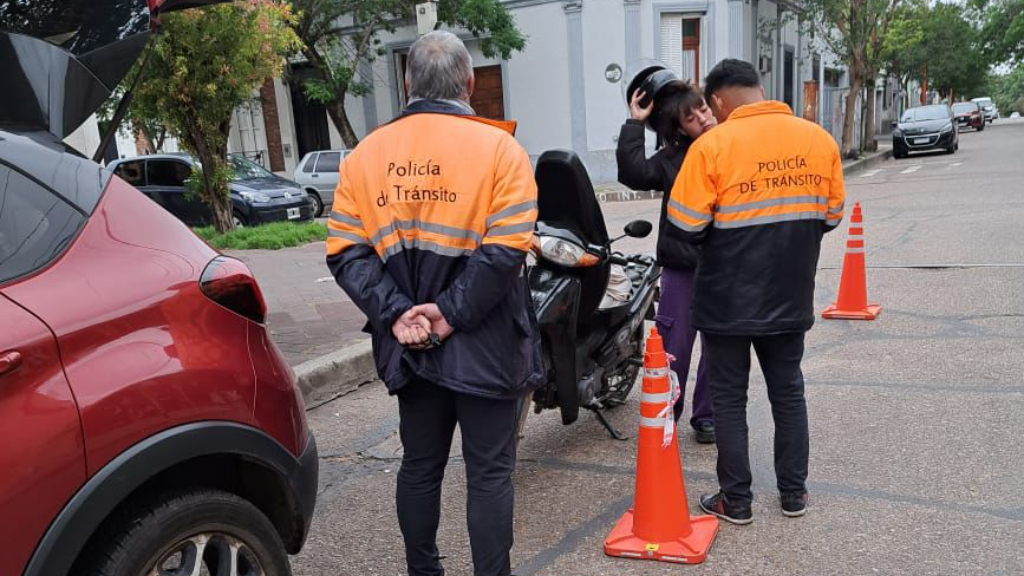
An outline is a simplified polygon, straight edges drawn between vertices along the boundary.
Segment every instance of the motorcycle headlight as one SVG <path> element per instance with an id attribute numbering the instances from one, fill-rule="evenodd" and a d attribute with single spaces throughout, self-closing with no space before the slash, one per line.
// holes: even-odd
<path id="1" fill-rule="evenodd" d="M 265 194 L 254 192 L 243 191 L 239 193 L 243 198 L 251 202 L 258 203 L 265 203 L 270 201 L 270 197 Z"/>
<path id="2" fill-rule="evenodd" d="M 586 251 L 584 247 L 564 239 L 548 236 L 533 236 L 533 251 L 540 258 L 566 267 L 584 267 L 596 265 L 599 261 L 598 257 Z"/>
<path id="3" fill-rule="evenodd" d="M 952 132 L 953 128 L 953 124 L 951 123 L 944 126 L 941 131 L 944 133 Z"/>

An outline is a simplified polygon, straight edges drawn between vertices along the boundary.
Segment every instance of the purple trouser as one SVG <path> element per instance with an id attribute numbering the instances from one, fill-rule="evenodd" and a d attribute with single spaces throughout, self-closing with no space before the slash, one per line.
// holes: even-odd
<path id="1" fill-rule="evenodd" d="M 676 358 L 671 367 L 678 375 L 681 387 L 681 395 L 674 407 L 675 419 L 678 421 L 682 414 L 693 346 L 698 332 L 692 325 L 691 307 L 694 293 L 694 270 L 673 269 L 663 268 L 661 280 L 661 294 L 656 316 L 656 325 L 663 340 L 666 351 Z M 690 422 L 695 428 L 699 422 L 713 422 L 712 403 L 709 390 L 709 377 L 706 362 L 706 355 L 703 334 L 701 334 L 702 350 L 697 369 L 696 380 L 693 395 L 693 411 Z"/>

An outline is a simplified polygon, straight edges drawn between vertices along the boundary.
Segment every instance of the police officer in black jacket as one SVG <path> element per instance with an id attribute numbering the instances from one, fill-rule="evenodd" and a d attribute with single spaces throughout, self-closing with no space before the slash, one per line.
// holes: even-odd
<path id="1" fill-rule="evenodd" d="M 663 192 L 657 248 L 657 260 L 663 268 L 661 297 L 656 316 L 656 324 L 665 342 L 666 350 L 675 357 L 672 367 L 678 375 L 682 386 L 682 393 L 674 408 L 676 421 L 681 417 L 692 349 L 698 332 L 692 327 L 690 310 L 693 297 L 693 280 L 699 252 L 697 247 L 666 234 L 666 212 L 672 188 L 691 142 L 716 125 L 716 121 L 699 91 L 664 68 L 657 67 L 643 71 L 632 81 L 627 94 L 630 104 L 631 117 L 621 128 L 617 149 L 618 181 L 634 190 L 655 190 Z M 698 442 L 711 444 L 715 442 L 714 425 L 706 364 L 703 352 L 698 365 L 693 397 L 693 408 L 690 422 Z M 651 158 L 647 158 L 645 146 L 645 125 L 658 134 L 659 148 Z M 648 98 L 648 92 L 654 93 L 654 98 Z"/>

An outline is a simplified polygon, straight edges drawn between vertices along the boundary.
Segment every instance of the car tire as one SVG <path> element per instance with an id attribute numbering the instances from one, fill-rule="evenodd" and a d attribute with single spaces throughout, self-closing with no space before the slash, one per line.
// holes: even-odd
<path id="1" fill-rule="evenodd" d="M 142 574 L 208 574 L 215 576 L 291 576 L 289 560 L 281 538 L 268 518 L 250 502 L 230 493 L 217 490 L 203 489 L 179 493 L 163 499 L 141 499 L 117 512 L 100 533 L 103 539 L 90 548 L 91 556 L 75 573 L 90 576 L 136 576 Z"/>
<path id="2" fill-rule="evenodd" d="M 980 132 L 985 130 L 986 125 L 987 124 L 983 123 L 976 129 Z"/>
<path id="3" fill-rule="evenodd" d="M 239 212 L 235 211 L 232 215 L 233 220 L 233 224 L 235 228 L 243 228 L 247 226 L 247 221 L 245 217 Z"/>
<path id="4" fill-rule="evenodd" d="M 903 159 L 907 157 L 906 153 L 894 150 L 893 155 L 894 159 Z"/>
<path id="5" fill-rule="evenodd" d="M 314 218 L 322 217 L 324 209 L 324 204 L 318 193 L 311 190 L 307 190 L 307 195 L 309 198 L 312 212 Z"/>

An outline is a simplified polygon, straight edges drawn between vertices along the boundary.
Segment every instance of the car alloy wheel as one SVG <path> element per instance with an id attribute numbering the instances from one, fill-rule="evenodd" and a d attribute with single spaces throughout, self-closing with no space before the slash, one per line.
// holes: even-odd
<path id="1" fill-rule="evenodd" d="M 173 545 L 155 564 L 147 576 L 189 576 L 203 574 L 214 576 L 265 576 L 265 571 L 254 553 L 245 543 L 229 535 L 215 532 L 197 534 Z"/>
<path id="2" fill-rule="evenodd" d="M 233 214 L 232 217 L 233 228 L 244 228 L 246 225 L 245 221 L 237 214 Z"/>

